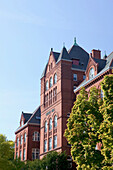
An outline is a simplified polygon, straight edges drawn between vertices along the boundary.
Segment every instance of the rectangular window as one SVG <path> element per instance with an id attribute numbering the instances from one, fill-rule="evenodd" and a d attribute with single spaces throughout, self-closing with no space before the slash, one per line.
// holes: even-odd
<path id="1" fill-rule="evenodd" d="M 73 80 L 76 81 L 77 81 L 77 74 L 73 74 Z"/>
<path id="2" fill-rule="evenodd" d="M 33 148 L 32 151 L 32 160 L 39 159 L 39 149 L 37 148 Z"/>
<path id="3" fill-rule="evenodd" d="M 87 79 L 86 78 L 86 75 L 83 75 L 83 80 Z"/>
<path id="4" fill-rule="evenodd" d="M 21 157 L 22 153 L 20 149 L 20 152 L 19 157 L 21 161 Z"/>
<path id="5" fill-rule="evenodd" d="M 45 140 L 44 143 L 44 152 L 47 152 L 47 140 Z"/>
<path id="6" fill-rule="evenodd" d="M 25 160 L 25 148 L 23 151 L 23 160 Z"/>
<path id="7" fill-rule="evenodd" d="M 49 138 L 49 150 L 53 149 L 52 148 L 52 138 Z"/>
<path id="8" fill-rule="evenodd" d="M 20 144 L 22 144 L 22 136 L 21 134 L 20 140 Z"/>
<path id="9" fill-rule="evenodd" d="M 58 147 L 57 146 L 57 135 L 55 135 L 54 138 L 54 148 Z"/>

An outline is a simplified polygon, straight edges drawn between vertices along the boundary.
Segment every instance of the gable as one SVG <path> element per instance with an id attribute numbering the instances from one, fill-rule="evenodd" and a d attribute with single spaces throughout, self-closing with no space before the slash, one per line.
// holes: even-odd
<path id="1" fill-rule="evenodd" d="M 97 64 L 91 56 L 89 59 L 89 60 L 86 70 L 86 80 L 89 80 L 89 73 L 91 68 L 95 69 L 94 70 L 94 75 L 96 75 L 98 71 L 98 62 Z"/>
<path id="2" fill-rule="evenodd" d="M 47 65 L 47 69 L 46 73 L 47 73 L 54 67 L 56 63 L 55 58 L 53 52 L 51 52 L 49 58 L 48 64 Z"/>

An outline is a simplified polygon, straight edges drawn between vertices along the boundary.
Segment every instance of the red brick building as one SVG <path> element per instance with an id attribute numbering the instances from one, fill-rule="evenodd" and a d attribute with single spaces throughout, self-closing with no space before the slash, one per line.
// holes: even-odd
<path id="1" fill-rule="evenodd" d="M 54 150 L 59 152 L 64 151 L 66 151 L 67 155 L 70 155 L 70 147 L 66 140 L 64 136 L 64 132 L 66 128 L 67 118 L 69 117 L 73 103 L 75 100 L 75 96 L 73 90 L 74 89 L 85 79 L 85 73 L 87 66 L 89 58 L 89 54 L 77 44 L 75 39 L 74 44 L 68 52 L 64 46 L 63 48 L 61 52 L 62 53 L 54 52 L 52 48 L 51 50 L 48 62 L 45 68 L 41 78 L 41 99 L 40 103 L 41 113 L 41 126 L 40 131 L 41 135 L 40 146 L 40 158 L 41 158 L 50 151 Z"/>
<path id="2" fill-rule="evenodd" d="M 38 107 L 34 112 L 33 114 L 27 113 L 22 112 L 20 122 L 20 127 L 16 130 L 15 135 L 16 135 L 15 144 L 15 153 L 14 157 L 21 158 L 19 159 L 23 161 L 30 160 L 39 159 L 40 147 L 40 119 L 41 115 L 40 111 L 40 107 Z"/>
<path id="3" fill-rule="evenodd" d="M 92 54 L 91 52 L 89 60 L 87 67 L 85 74 L 86 74 L 86 78 L 74 91 L 76 95 L 78 94 L 81 88 L 81 87 L 85 87 L 85 88 L 89 93 L 90 88 L 94 86 L 95 86 L 100 89 L 100 83 L 103 79 L 105 75 L 112 74 L 113 72 L 113 52 L 108 56 L 105 55 L 103 59 L 101 59 L 101 52 L 98 50 L 92 50 Z M 101 95 L 103 95 L 102 91 L 101 90 Z"/>
<path id="4" fill-rule="evenodd" d="M 92 86 L 96 84 L 96 87 L 100 88 L 100 83 L 103 79 L 104 75 L 112 73 L 113 61 L 113 52 L 108 57 L 106 56 L 101 60 L 101 52 L 98 50 L 92 50 L 92 53 L 90 55 L 82 48 L 77 44 L 75 39 L 74 45 L 68 51 L 64 46 L 61 53 L 55 52 L 51 49 L 48 61 L 41 77 L 41 86 L 40 103 L 40 107 L 32 114 L 22 113 L 20 121 L 20 127 L 15 131 L 16 136 L 15 145 L 15 157 L 21 157 L 21 160 L 33 160 L 39 157 L 39 150 L 40 152 L 40 159 L 49 152 L 54 150 L 59 152 L 66 151 L 67 155 L 70 156 L 70 146 L 64 136 L 64 132 L 66 128 L 67 119 L 70 115 L 71 109 L 75 100 L 76 94 L 78 94 L 81 87 L 85 87 L 89 91 Z M 41 124 L 40 121 L 40 115 L 41 117 Z M 40 140 L 38 139 L 40 135 Z"/>

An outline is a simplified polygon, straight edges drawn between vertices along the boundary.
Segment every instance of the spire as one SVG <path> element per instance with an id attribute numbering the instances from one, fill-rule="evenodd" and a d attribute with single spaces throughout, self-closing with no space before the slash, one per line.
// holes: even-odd
<path id="1" fill-rule="evenodd" d="M 65 42 L 63 42 L 63 48 L 65 48 Z"/>
<path id="2" fill-rule="evenodd" d="M 79 45 L 76 43 L 76 36 L 74 39 L 74 45 L 77 46 Z"/>

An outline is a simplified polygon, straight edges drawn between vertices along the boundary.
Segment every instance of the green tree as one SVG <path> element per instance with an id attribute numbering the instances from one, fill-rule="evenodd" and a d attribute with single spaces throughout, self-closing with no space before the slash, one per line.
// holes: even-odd
<path id="1" fill-rule="evenodd" d="M 78 170 L 83 170 L 81 169 L 87 170 L 100 169 L 102 165 L 103 156 L 102 156 L 100 151 L 95 149 L 96 148 L 96 144 L 100 141 L 99 139 L 99 135 L 98 131 L 100 126 L 101 121 L 102 123 L 103 118 L 100 112 L 99 113 L 99 108 L 102 103 L 102 101 L 100 98 L 100 94 L 99 90 L 96 89 L 96 87 L 91 88 L 88 98 L 88 93 L 86 92 L 84 88 L 81 90 L 79 95 L 78 95 L 71 112 L 70 117 L 68 120 L 67 127 L 67 129 L 65 131 L 65 136 L 72 147 L 71 148 L 71 154 L 73 159 L 78 166 L 77 167 Z"/>
<path id="2" fill-rule="evenodd" d="M 102 146 L 103 144 L 101 151 L 101 152 L 105 158 L 103 162 L 104 162 L 105 166 L 102 168 L 105 170 L 113 169 L 113 75 L 108 75 L 110 76 L 105 76 L 101 84 L 101 87 L 103 91 L 104 95 L 103 101 L 103 105 L 100 108 L 100 112 L 103 116 L 103 121 L 100 126 L 99 132 L 100 134 L 100 138 L 102 141 Z"/>
<path id="3" fill-rule="evenodd" d="M 12 164 L 11 160 L 13 160 L 14 154 L 14 142 L 12 141 L 8 141 L 5 135 L 1 134 L 0 135 L 0 167 L 2 170 L 11 169 L 12 168 Z"/>
<path id="4" fill-rule="evenodd" d="M 68 166 L 67 156 L 66 155 L 64 151 L 64 153 L 60 153 L 53 151 L 54 152 L 49 152 L 47 155 L 42 158 L 42 160 L 38 160 L 30 161 L 26 164 L 24 169 L 27 170 L 35 170 L 33 169 L 40 170 L 47 170 L 45 169 L 52 170 L 63 170 L 63 169 L 67 170 Z"/>

